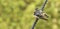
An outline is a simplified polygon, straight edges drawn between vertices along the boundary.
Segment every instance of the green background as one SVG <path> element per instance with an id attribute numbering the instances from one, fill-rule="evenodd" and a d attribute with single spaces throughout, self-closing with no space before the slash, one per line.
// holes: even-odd
<path id="1" fill-rule="evenodd" d="M 34 15 L 33 15 L 36 7 L 40 8 L 45 0 L 0 0 L 0 29 L 31 29 L 33 24 L 35 20 L 35 19 Z M 44 13 L 45 11 L 48 15 L 49 16 L 48 21 L 46 21 L 42 19 L 40 19 L 36 25 L 35 29 L 60 29 L 60 0 L 48 0 L 48 1 L 44 9 Z"/>

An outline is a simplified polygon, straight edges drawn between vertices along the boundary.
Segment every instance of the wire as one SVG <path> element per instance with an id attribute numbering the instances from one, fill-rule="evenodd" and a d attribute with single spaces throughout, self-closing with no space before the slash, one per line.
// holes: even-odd
<path id="1" fill-rule="evenodd" d="M 41 10 L 43 11 L 46 4 L 48 0 L 45 0 L 44 4 L 42 5 Z"/>
<path id="2" fill-rule="evenodd" d="M 32 27 L 32 29 L 34 29 L 35 26 L 39 19 L 37 17 Z"/>
<path id="3" fill-rule="evenodd" d="M 39 18 L 36 18 L 36 19 L 32 27 L 32 29 L 34 29 L 34 26 L 35 28 L 37 21 L 38 23 Z M 42 10 L 43 11 L 45 6 L 47 2 L 47 0 L 46 0 L 42 6 L 40 10 Z M 34 15 L 36 15 L 38 17 L 37 15 L 40 15 L 42 13 L 36 10 L 34 13 Z"/>

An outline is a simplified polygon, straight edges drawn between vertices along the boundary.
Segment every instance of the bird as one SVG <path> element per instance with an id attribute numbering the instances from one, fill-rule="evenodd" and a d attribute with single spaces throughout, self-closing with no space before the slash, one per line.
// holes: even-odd
<path id="1" fill-rule="evenodd" d="M 37 18 L 41 18 L 42 19 L 47 20 L 48 16 L 44 11 L 40 10 L 37 9 L 39 8 L 36 8 L 34 14 Z"/>

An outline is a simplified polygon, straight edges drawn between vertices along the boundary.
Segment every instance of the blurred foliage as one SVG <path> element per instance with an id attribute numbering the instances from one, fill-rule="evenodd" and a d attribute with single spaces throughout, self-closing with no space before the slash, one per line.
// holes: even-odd
<path id="1" fill-rule="evenodd" d="M 35 18 L 33 14 L 35 10 L 36 7 L 40 8 L 45 0 L 0 0 L 0 29 L 31 29 L 33 22 L 34 24 Z M 49 16 L 48 22 L 45 21 L 41 19 L 39 20 L 35 28 L 36 29 L 60 29 L 60 0 L 48 0 L 48 4 L 47 2 L 45 9 L 44 7 L 44 10 Z"/>

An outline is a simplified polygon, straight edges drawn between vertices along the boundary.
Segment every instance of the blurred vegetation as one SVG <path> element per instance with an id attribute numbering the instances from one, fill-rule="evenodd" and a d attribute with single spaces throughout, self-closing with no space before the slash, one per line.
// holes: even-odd
<path id="1" fill-rule="evenodd" d="M 45 0 L 0 0 L 0 29 L 31 29 L 32 26 L 35 20 L 35 18 L 33 14 L 36 7 L 39 7 L 40 8 Z M 48 0 L 48 2 L 45 8 L 44 9 L 46 10 L 44 10 L 49 16 L 48 22 L 45 21 L 41 19 L 42 20 L 39 20 L 35 28 L 36 29 L 60 29 L 60 0 Z"/>

